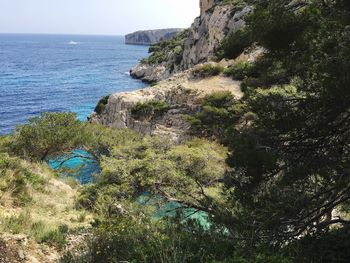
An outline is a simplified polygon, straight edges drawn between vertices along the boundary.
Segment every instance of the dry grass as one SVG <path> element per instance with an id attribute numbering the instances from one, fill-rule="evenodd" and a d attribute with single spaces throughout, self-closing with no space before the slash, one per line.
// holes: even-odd
<path id="1" fill-rule="evenodd" d="M 4 235 L 13 234 L 23 234 L 27 236 L 29 240 L 38 243 L 45 243 L 59 248 L 65 244 L 65 235 L 70 231 L 82 228 L 88 228 L 92 219 L 92 215 L 75 209 L 75 202 L 77 195 L 78 187 L 74 188 L 60 180 L 51 170 L 48 166 L 41 164 L 34 164 L 15 158 L 10 158 L 7 156 L 1 156 L 3 161 L 5 157 L 7 162 L 17 164 L 12 167 L 0 166 L 0 179 L 1 183 L 0 194 L 0 234 Z M 22 174 L 28 172 L 33 175 L 36 181 L 32 182 L 29 180 L 21 183 L 21 191 L 26 191 L 26 202 L 19 202 L 18 198 L 23 195 L 14 192 L 16 187 L 17 178 L 21 178 Z"/>

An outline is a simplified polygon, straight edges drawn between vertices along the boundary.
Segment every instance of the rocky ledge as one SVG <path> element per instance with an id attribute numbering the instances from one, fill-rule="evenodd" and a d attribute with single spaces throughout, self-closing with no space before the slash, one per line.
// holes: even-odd
<path id="1" fill-rule="evenodd" d="M 184 115 L 191 114 L 195 114 L 200 108 L 201 98 L 208 94 L 219 91 L 230 91 L 239 99 L 242 95 L 239 82 L 223 76 L 216 76 L 204 79 L 195 79 L 189 71 L 185 71 L 159 83 L 155 86 L 131 92 L 116 93 L 110 96 L 102 112 L 98 114 L 94 113 L 90 118 L 90 122 L 106 125 L 113 128 L 128 128 L 140 133 L 142 136 L 153 135 L 165 136 L 176 142 L 180 142 L 187 139 L 191 136 L 189 131 L 190 127 L 188 123 L 184 120 Z M 164 103 L 169 106 L 166 112 L 161 115 L 156 117 L 146 116 L 146 118 L 138 119 L 133 116 L 132 111 L 136 104 L 149 102 L 155 101 Z"/>

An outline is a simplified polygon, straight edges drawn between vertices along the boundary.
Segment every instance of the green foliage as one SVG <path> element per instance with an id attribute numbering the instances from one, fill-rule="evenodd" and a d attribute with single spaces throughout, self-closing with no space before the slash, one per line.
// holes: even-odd
<path id="1" fill-rule="evenodd" d="M 67 243 L 65 235 L 68 231 L 69 230 L 67 225 L 51 226 L 47 225 L 46 222 L 40 221 L 33 223 L 31 227 L 31 231 L 33 236 L 38 243 L 45 243 L 49 244 L 54 245 L 60 248 L 63 248 L 66 243 Z"/>
<path id="2" fill-rule="evenodd" d="M 344 88 L 350 85 L 350 77 L 343 73 L 350 68 L 350 37 L 346 30 L 350 21 L 349 6 L 343 1 L 338 1 L 323 3 L 316 1 L 306 4 L 280 0 L 256 2 L 254 11 L 248 20 L 246 29 L 257 43 L 265 48 L 265 54 L 245 72 L 244 84 L 247 91 L 243 100 L 243 108 L 239 121 L 233 123 L 227 132 L 231 152 L 228 162 L 233 169 L 226 183 L 228 196 L 233 209 L 239 205 L 240 209 L 236 216 L 239 223 L 234 227 L 242 236 L 251 235 L 256 242 L 285 242 L 306 233 L 310 235 L 312 239 L 320 233 L 327 232 L 336 221 L 331 220 L 331 212 L 350 199 L 347 174 L 349 165 L 347 146 L 349 142 L 347 134 L 349 123 L 347 119 L 350 93 Z M 339 227 L 347 226 L 348 222 L 341 217 Z M 244 125 L 244 119 L 248 116 L 251 120 Z"/>
<path id="3" fill-rule="evenodd" d="M 110 96 L 106 96 L 102 98 L 101 98 L 96 106 L 94 110 L 97 114 L 101 114 L 105 109 L 106 106 L 108 102 L 108 100 Z"/>
<path id="4" fill-rule="evenodd" d="M 51 225 L 46 222 L 42 221 L 33 221 L 31 215 L 28 211 L 24 211 L 17 216 L 12 216 L 0 218 L 0 221 L 6 231 L 9 231 L 14 234 L 26 233 L 27 234 L 34 238 L 35 241 L 39 243 L 44 243 L 53 245 L 59 248 L 63 248 L 66 243 L 66 239 L 65 236 L 69 230 L 67 225 Z"/>
<path id="5" fill-rule="evenodd" d="M 292 251 L 288 253 L 294 254 L 295 262 L 306 263 L 312 262 L 319 263 L 346 263 L 350 257 L 350 248 L 349 229 L 337 229 L 327 233 L 323 233 L 316 237 L 308 237 L 304 238 L 297 242 L 287 247 L 287 250 Z"/>
<path id="6" fill-rule="evenodd" d="M 239 56 L 246 48 L 250 47 L 253 43 L 252 37 L 250 32 L 246 29 L 242 29 L 232 33 L 225 38 L 220 45 L 220 46 L 216 51 L 216 56 L 218 60 L 220 60 L 224 58 L 233 59 Z"/>
<path id="7" fill-rule="evenodd" d="M 78 148 L 84 138 L 83 130 L 82 129 L 84 125 L 77 120 L 75 114 L 71 113 L 45 113 L 36 118 L 31 118 L 27 124 L 18 126 L 12 138 L 11 145 L 11 151 L 16 155 L 33 160 L 43 161 L 55 154 L 73 149 Z"/>
<path id="8" fill-rule="evenodd" d="M 252 65 L 250 63 L 246 62 L 239 62 L 225 69 L 224 72 L 225 75 L 230 76 L 237 80 L 244 80 L 251 71 L 251 69 Z"/>
<path id="9" fill-rule="evenodd" d="M 152 100 L 147 102 L 141 103 L 140 102 L 133 106 L 131 110 L 132 117 L 138 120 L 142 120 L 146 118 L 150 119 L 155 118 L 156 118 L 162 115 L 170 109 L 170 107 L 167 103 L 160 101 L 154 100 Z"/>
<path id="10" fill-rule="evenodd" d="M 224 71 L 224 67 L 218 64 L 206 63 L 208 64 L 200 65 L 198 66 L 193 69 L 192 74 L 196 77 L 204 78 L 218 75 Z"/>
<path id="11" fill-rule="evenodd" d="M 122 145 L 114 146 L 110 156 L 103 159 L 101 163 L 102 173 L 98 176 L 96 185 L 87 186 L 83 188 L 79 199 L 78 205 L 94 211 L 105 216 L 113 216 L 117 204 L 124 201 L 135 202 L 143 193 L 148 193 L 154 196 L 161 196 L 160 203 L 171 201 L 177 201 L 185 206 L 206 210 L 218 200 L 216 193 L 220 186 L 220 182 L 224 175 L 225 167 L 226 149 L 214 143 L 210 143 L 203 140 L 195 140 L 179 146 L 173 146 L 164 140 L 158 140 L 153 138 L 136 141 Z"/>
<path id="12" fill-rule="evenodd" d="M 149 52 L 152 53 L 149 57 L 142 60 L 141 63 L 152 65 L 155 64 L 159 64 L 167 61 L 171 58 L 175 64 L 179 64 L 181 62 L 183 53 L 184 42 L 188 34 L 188 30 L 183 30 L 185 31 L 180 32 L 169 40 L 162 40 L 158 43 L 150 45 Z"/>
<path id="13" fill-rule="evenodd" d="M 202 103 L 200 112 L 193 116 L 186 116 L 185 118 L 191 125 L 194 133 L 200 136 L 209 137 L 213 136 L 223 142 L 225 141 L 225 134 L 226 130 L 239 116 L 240 109 L 240 105 L 235 99 L 232 93 L 228 91 L 218 92 L 209 95 L 204 98 Z"/>
<path id="14" fill-rule="evenodd" d="M 12 158 L 8 156 L 8 154 L 0 154 L 0 195 L 5 192 L 10 192 L 15 199 L 14 201 L 16 205 L 21 206 L 31 202 L 31 197 L 29 193 L 29 189 L 32 188 L 36 190 L 42 190 L 46 182 L 44 178 L 34 173 L 24 165 L 20 159 L 16 158 Z"/>
<path id="15" fill-rule="evenodd" d="M 95 238 L 90 240 L 88 250 L 84 250 L 77 254 L 72 253 L 68 253 L 61 259 L 61 263 L 73 263 L 82 262 L 91 263 L 104 262 L 108 263 L 125 261 L 130 262 L 164 262 L 168 263 L 191 262 L 215 262 L 238 263 L 290 263 L 291 261 L 277 253 L 273 254 L 260 249 L 249 255 L 242 245 L 228 238 L 227 235 L 214 231 L 203 231 L 196 221 L 183 221 L 181 217 L 155 222 L 150 221 L 144 218 L 142 221 L 128 217 L 126 218 L 118 218 L 118 220 L 101 222 L 95 234 Z"/>

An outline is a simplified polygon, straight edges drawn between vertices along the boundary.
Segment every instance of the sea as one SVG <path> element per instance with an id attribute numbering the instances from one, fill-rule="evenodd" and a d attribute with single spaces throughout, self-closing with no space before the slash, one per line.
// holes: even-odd
<path id="1" fill-rule="evenodd" d="M 124 45 L 124 36 L 98 36 L 76 35 L 45 35 L 23 34 L 0 34 L 0 135 L 8 134 L 14 131 L 16 125 L 23 124 L 30 118 L 45 112 L 75 112 L 80 120 L 85 121 L 92 112 L 100 98 L 113 93 L 143 88 L 145 84 L 140 81 L 133 79 L 129 76 L 129 69 L 139 62 L 139 60 L 147 56 L 148 52 L 148 46 Z"/>

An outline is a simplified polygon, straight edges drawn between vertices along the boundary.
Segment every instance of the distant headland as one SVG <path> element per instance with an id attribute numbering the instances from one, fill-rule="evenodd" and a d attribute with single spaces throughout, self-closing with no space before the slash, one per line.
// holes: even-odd
<path id="1" fill-rule="evenodd" d="M 128 33 L 125 37 L 125 44 L 142 45 L 148 45 L 152 44 L 157 43 L 161 40 L 166 40 L 170 39 L 183 29 L 179 28 L 171 28 L 169 29 L 161 29 L 151 30 L 139 31 L 129 34 Z"/>

